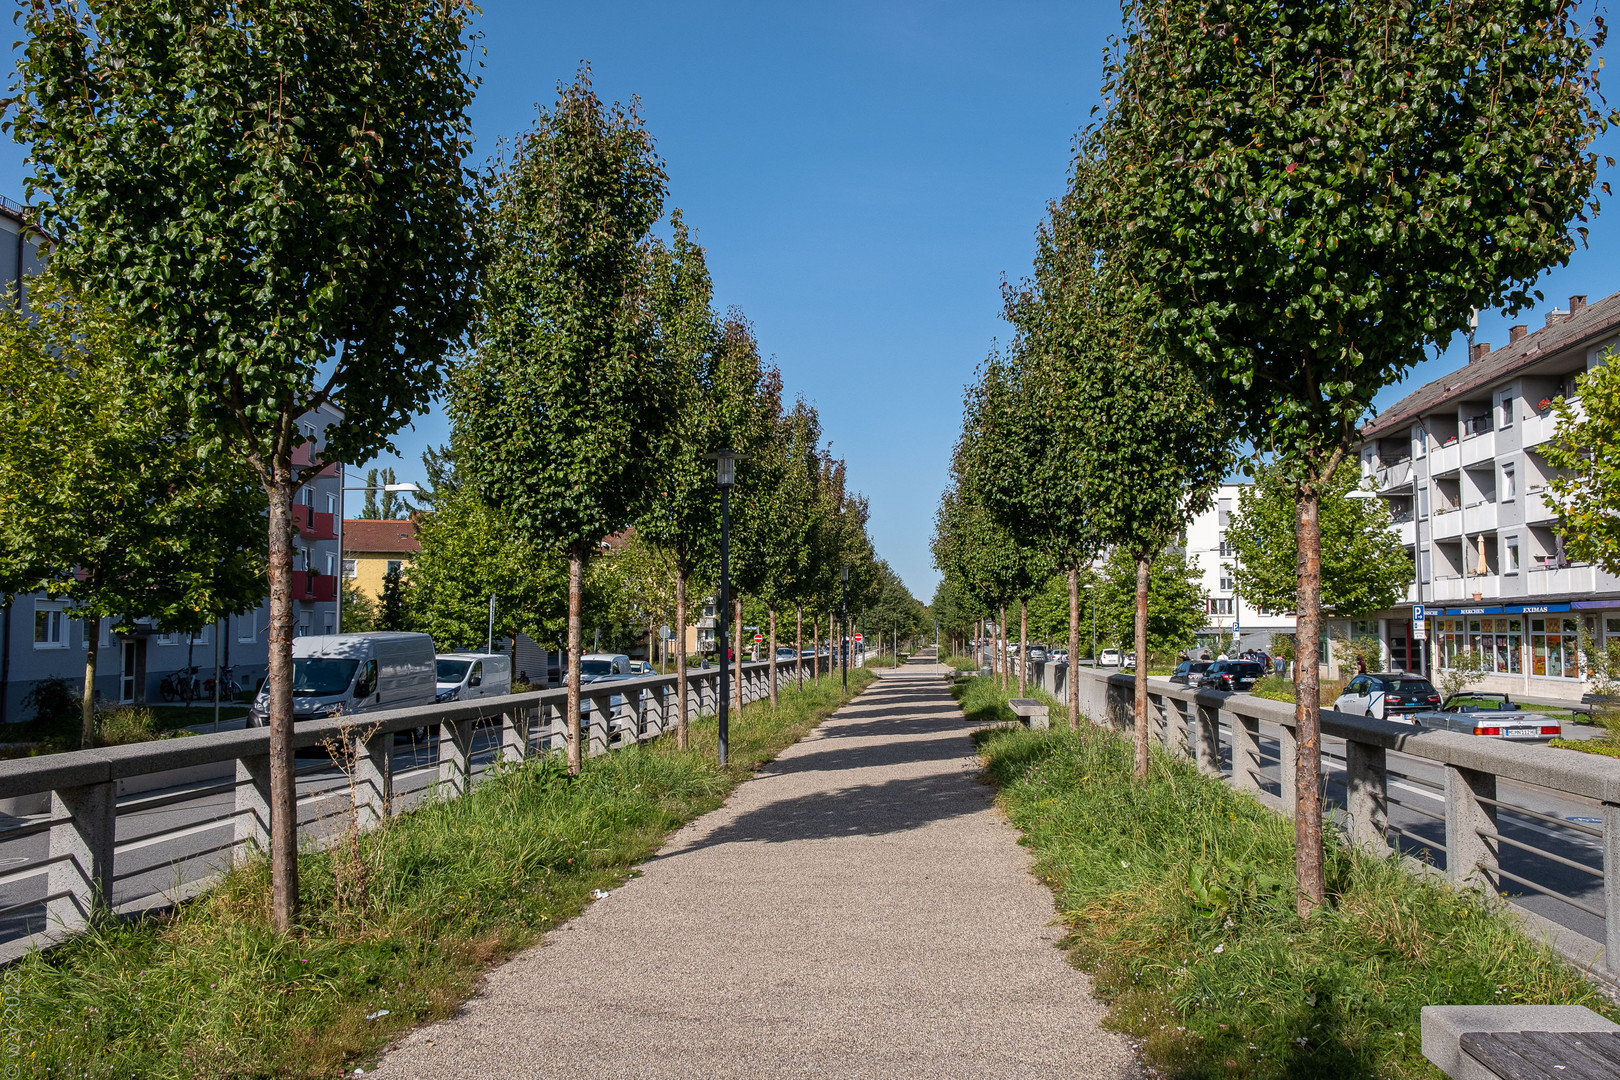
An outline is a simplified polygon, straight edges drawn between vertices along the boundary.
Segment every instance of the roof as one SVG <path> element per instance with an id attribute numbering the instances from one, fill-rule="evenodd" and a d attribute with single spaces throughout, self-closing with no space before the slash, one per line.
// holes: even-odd
<path id="1" fill-rule="evenodd" d="M 1425 385 L 1403 398 L 1360 430 L 1364 438 L 1378 437 L 1402 426 L 1423 415 L 1490 385 L 1512 377 L 1520 371 L 1565 350 L 1613 335 L 1620 330 L 1620 293 L 1615 293 L 1577 312 L 1563 321 L 1545 327 Z"/>
<path id="2" fill-rule="evenodd" d="M 420 544 L 416 537 L 416 521 L 410 520 L 345 519 L 343 525 L 343 547 L 346 552 L 382 552 L 400 554 L 413 554 L 420 551 Z"/>

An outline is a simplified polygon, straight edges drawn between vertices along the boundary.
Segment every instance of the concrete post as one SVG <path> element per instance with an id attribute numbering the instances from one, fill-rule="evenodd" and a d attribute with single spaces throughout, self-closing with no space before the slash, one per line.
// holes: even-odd
<path id="1" fill-rule="evenodd" d="M 1605 940 L 1604 965 L 1609 971 L 1620 971 L 1620 805 L 1604 803 L 1602 807 L 1603 820 Z"/>
<path id="2" fill-rule="evenodd" d="M 270 762 L 267 754 L 236 760 L 236 784 L 234 796 L 234 838 L 233 861 L 242 861 L 259 851 L 268 851 L 270 820 Z"/>
<path id="3" fill-rule="evenodd" d="M 385 821 L 391 812 L 391 772 L 393 733 L 372 733 L 368 736 L 356 731 L 353 735 L 355 819 L 360 829 L 369 829 Z"/>
<path id="4" fill-rule="evenodd" d="M 1381 854 L 1387 854 L 1389 849 L 1386 837 L 1387 827 L 1387 787 L 1386 752 L 1383 747 L 1352 741 L 1346 741 L 1347 805 L 1350 839 L 1358 845 Z"/>
<path id="5" fill-rule="evenodd" d="M 608 692 L 583 695 L 590 701 L 588 737 L 586 741 L 586 755 L 593 757 L 605 753 L 611 748 L 612 693 Z"/>
<path id="6" fill-rule="evenodd" d="M 1494 892 L 1497 887 L 1498 850 L 1494 835 L 1496 831 L 1496 807 L 1480 799 L 1496 800 L 1496 775 L 1447 765 L 1443 766 L 1445 781 L 1446 876 L 1456 884 L 1476 884 Z"/>
<path id="7" fill-rule="evenodd" d="M 1257 718 L 1235 715 L 1233 725 L 1232 782 L 1238 789 L 1253 792 L 1260 790 L 1260 752 L 1258 743 L 1259 723 Z"/>
<path id="8" fill-rule="evenodd" d="M 48 851 L 51 862 L 47 874 L 47 895 L 64 894 L 46 902 L 47 925 L 75 929 L 103 916 L 110 908 L 112 898 L 116 809 L 116 783 L 107 782 L 54 790 L 51 799 L 51 817 L 61 823 L 50 826 Z"/>
<path id="9" fill-rule="evenodd" d="M 471 744 L 474 727 L 471 721 L 463 720 L 441 722 L 438 749 L 440 794 L 454 796 L 465 795 L 470 788 Z"/>
<path id="10" fill-rule="evenodd" d="M 508 709 L 502 716 L 500 753 L 503 759 L 515 763 L 521 763 L 528 758 L 530 750 L 530 735 L 531 715 L 529 709 L 522 707 Z"/>
<path id="11" fill-rule="evenodd" d="M 1296 781 L 1297 761 L 1297 739 L 1295 729 L 1287 726 L 1280 726 L 1278 735 L 1280 795 L 1283 812 L 1289 818 L 1295 817 L 1297 806 L 1297 785 Z"/>
<path id="12" fill-rule="evenodd" d="M 1178 757 L 1187 757 L 1189 753 L 1189 742 L 1190 726 L 1187 713 L 1189 705 L 1181 700 L 1165 696 L 1158 696 L 1158 710 L 1164 718 L 1164 737 L 1166 749 Z"/>
<path id="13" fill-rule="evenodd" d="M 565 753 L 567 744 L 567 729 L 565 705 L 553 703 L 544 706 L 544 723 L 547 734 L 545 746 L 548 753 Z"/>
<path id="14" fill-rule="evenodd" d="M 1194 706 L 1194 753 L 1197 766 L 1200 772 L 1215 777 L 1220 777 L 1220 740 L 1219 715 L 1217 707 L 1201 705 Z"/>

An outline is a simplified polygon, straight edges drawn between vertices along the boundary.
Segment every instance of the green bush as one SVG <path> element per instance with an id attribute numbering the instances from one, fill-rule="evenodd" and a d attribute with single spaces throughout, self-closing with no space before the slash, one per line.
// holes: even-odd
<path id="1" fill-rule="evenodd" d="M 1190 763 L 1155 752 L 1147 780 L 1133 781 L 1131 747 L 1118 735 L 1087 725 L 1079 733 L 989 729 L 980 733 L 989 776 L 1001 787 L 1001 801 L 1036 856 L 1036 872 L 1055 891 L 1073 960 L 1095 974 L 1095 990 L 1110 1006 L 1110 1024 L 1139 1038 L 1148 1060 L 1173 1077 L 1339 1078 L 1435 1076 L 1420 1052 L 1419 1009 L 1428 1004 L 1569 1003 L 1616 1015 L 1613 1005 L 1543 946 L 1531 942 L 1493 900 L 1417 876 L 1392 859 L 1374 857 L 1330 838 L 1326 848 L 1330 902 L 1306 921 L 1294 914 L 1293 825 L 1246 795 L 1199 773 Z"/>

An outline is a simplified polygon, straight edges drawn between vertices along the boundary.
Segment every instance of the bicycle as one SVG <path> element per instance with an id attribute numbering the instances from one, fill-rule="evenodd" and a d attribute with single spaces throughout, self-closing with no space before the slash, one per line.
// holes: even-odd
<path id="1" fill-rule="evenodd" d="M 244 687 L 234 679 L 235 664 L 222 669 L 220 682 L 219 697 L 222 702 L 235 702 L 244 692 Z M 209 701 L 213 701 L 215 689 L 215 681 L 212 677 L 202 683 L 202 697 Z"/>
<path id="2" fill-rule="evenodd" d="M 201 694 L 201 683 L 198 677 L 199 668 L 195 665 L 162 677 L 158 691 L 165 702 L 172 702 L 178 700 L 189 702 L 198 699 Z"/>

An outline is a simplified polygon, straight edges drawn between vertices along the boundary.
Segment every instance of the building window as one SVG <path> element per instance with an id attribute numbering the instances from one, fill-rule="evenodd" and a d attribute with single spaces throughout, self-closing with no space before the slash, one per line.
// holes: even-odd
<path id="1" fill-rule="evenodd" d="M 1523 622 L 1520 618 L 1447 618 L 1438 620 L 1437 640 L 1442 669 L 1455 668 L 1457 659 L 1466 651 L 1484 657 L 1486 671 L 1504 674 L 1521 674 Z"/>
<path id="2" fill-rule="evenodd" d="M 327 635 L 331 635 L 336 633 L 336 624 L 335 613 L 326 613 L 324 617 L 324 628 L 323 633 Z"/>
<path id="3" fill-rule="evenodd" d="M 310 626 L 306 623 L 300 623 L 295 626 L 294 637 L 305 637 L 310 635 Z"/>
<path id="4" fill-rule="evenodd" d="M 1232 568 L 1228 565 L 1223 565 L 1220 570 L 1219 583 L 1219 591 L 1226 592 L 1232 592 L 1235 587 L 1234 580 L 1232 574 Z"/>
<path id="5" fill-rule="evenodd" d="M 1531 648 L 1532 652 L 1531 671 L 1532 675 L 1573 679 L 1579 678 L 1579 633 L 1577 620 L 1570 618 L 1539 618 L 1531 620 Z"/>
<path id="6" fill-rule="evenodd" d="M 334 573 L 335 562 L 336 556 L 331 553 L 327 553 L 325 557 L 325 574 L 330 575 Z"/>
<path id="7" fill-rule="evenodd" d="M 396 574 L 400 572 L 402 568 L 402 560 L 387 560 L 385 571 L 386 574 Z"/>
<path id="8" fill-rule="evenodd" d="M 1517 494 L 1515 465 L 1511 463 L 1504 463 L 1501 467 L 1501 501 L 1511 501 L 1515 499 Z"/>
<path id="9" fill-rule="evenodd" d="M 63 604 L 40 601 L 35 601 L 34 646 L 38 649 L 67 648 L 68 644 L 67 637 L 67 618 Z"/>
<path id="10" fill-rule="evenodd" d="M 257 624 L 258 612 L 254 611 L 238 617 L 237 623 L 238 629 L 238 641 L 242 643 L 253 643 L 257 641 Z"/>
<path id="11" fill-rule="evenodd" d="M 342 562 L 342 569 L 343 577 L 353 579 L 357 577 L 357 560 L 353 559 L 344 559 Z"/>
<path id="12" fill-rule="evenodd" d="M 1229 598 L 1211 598 L 1208 602 L 1208 613 L 1212 615 L 1221 615 L 1230 616 L 1233 612 L 1233 600 Z"/>
<path id="13" fill-rule="evenodd" d="M 337 510 L 337 496 L 331 492 L 326 495 L 327 507 L 327 513 L 335 515 Z"/>
<path id="14" fill-rule="evenodd" d="M 158 635 L 156 639 L 158 645 L 167 646 L 174 646 L 180 643 L 181 637 L 178 633 L 172 632 L 165 632 Z"/>
<path id="15" fill-rule="evenodd" d="M 1499 402 L 1499 417 L 1498 426 L 1503 428 L 1511 426 L 1513 422 L 1513 396 L 1511 392 L 1503 395 Z"/>
<path id="16" fill-rule="evenodd" d="M 1513 574 L 1518 572 L 1520 565 L 1520 547 L 1518 539 L 1515 537 L 1504 540 L 1502 557 L 1504 573 Z"/>
<path id="17" fill-rule="evenodd" d="M 1220 557 L 1232 557 L 1235 552 L 1233 545 L 1229 543 L 1223 534 L 1220 538 L 1219 543 L 1219 553 Z"/>

